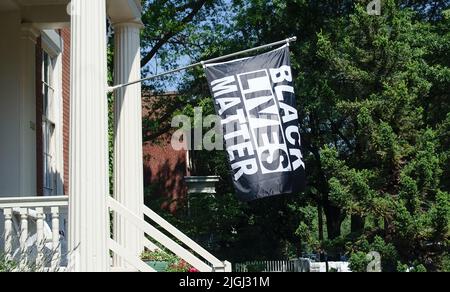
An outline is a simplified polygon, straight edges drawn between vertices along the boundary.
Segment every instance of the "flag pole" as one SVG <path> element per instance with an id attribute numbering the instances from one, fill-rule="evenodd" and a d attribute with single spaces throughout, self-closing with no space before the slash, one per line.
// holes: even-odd
<path id="1" fill-rule="evenodd" d="M 110 87 L 108 87 L 108 92 L 114 92 L 115 90 L 146 81 L 158 78 L 167 75 L 182 71 L 199 66 L 204 66 L 208 64 L 216 62 L 234 57 L 241 55 L 268 48 L 283 44 L 288 44 L 297 41 L 297 37 L 292 37 L 284 40 L 264 45 L 249 49 L 230 54 L 223 56 L 196 63 L 165 72 L 128 83 L 120 84 Z"/>

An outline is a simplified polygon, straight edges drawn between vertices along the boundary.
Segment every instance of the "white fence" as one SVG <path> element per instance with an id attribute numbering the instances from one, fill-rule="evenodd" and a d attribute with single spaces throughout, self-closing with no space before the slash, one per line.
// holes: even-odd
<path id="1" fill-rule="evenodd" d="M 328 271 L 332 271 L 336 272 L 343 273 L 351 272 L 348 262 L 328 262 Z M 310 272 L 327 272 L 326 266 L 326 262 L 312 262 L 310 266 Z"/>
<path id="2" fill-rule="evenodd" d="M 310 262 L 308 260 L 300 259 L 295 260 L 283 261 L 257 261 L 244 263 L 240 264 L 236 264 L 234 271 L 237 272 L 297 272 L 309 272 L 309 266 Z"/>
<path id="3" fill-rule="evenodd" d="M 326 272 L 326 262 L 312 262 L 308 259 L 301 258 L 287 261 L 257 261 L 244 263 L 235 265 L 234 270 L 236 272 L 244 273 L 247 272 Z M 349 268 L 349 263 L 345 262 L 328 262 L 328 267 L 329 271 L 344 272 L 351 272 Z"/>

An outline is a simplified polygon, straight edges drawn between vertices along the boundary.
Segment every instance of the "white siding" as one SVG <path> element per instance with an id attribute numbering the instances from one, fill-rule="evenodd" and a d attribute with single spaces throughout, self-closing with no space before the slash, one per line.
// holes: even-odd
<path id="1" fill-rule="evenodd" d="M 20 192 L 20 146 L 20 106 L 19 102 L 20 88 L 20 82 L 19 73 L 20 67 L 19 63 L 20 57 L 20 18 L 18 13 L 11 12 L 0 13 L 0 35 L 2 39 L 0 42 L 0 139 L 0 197 L 11 196 L 18 196 Z"/>

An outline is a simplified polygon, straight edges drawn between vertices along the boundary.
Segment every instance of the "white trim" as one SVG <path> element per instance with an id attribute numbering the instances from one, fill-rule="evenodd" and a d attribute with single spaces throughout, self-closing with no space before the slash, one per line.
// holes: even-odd
<path id="1" fill-rule="evenodd" d="M 140 19 L 140 18 L 142 11 L 142 6 L 139 0 L 128 0 L 129 5 L 132 12 L 136 17 L 136 18 Z"/>
<path id="2" fill-rule="evenodd" d="M 58 176 L 56 179 L 56 195 L 64 195 L 64 157 L 63 153 L 64 149 L 63 130 L 64 130 L 63 117 L 63 109 L 62 86 L 62 53 L 56 58 L 55 75 L 55 89 L 54 108 L 55 131 L 55 159 L 56 173 Z"/>
<path id="3" fill-rule="evenodd" d="M 55 57 L 62 53 L 62 39 L 60 35 L 54 30 L 43 30 L 41 34 L 42 40 L 42 45 L 43 49 L 53 57 Z"/>
<path id="4" fill-rule="evenodd" d="M 59 207 L 68 206 L 69 198 L 66 196 L 56 196 L 54 197 L 12 197 L 0 198 L 0 209 L 15 208 L 26 208 L 47 207 Z"/>
<path id="5" fill-rule="evenodd" d="M 36 181 L 36 88 L 36 40 L 40 33 L 32 24 L 25 23 L 20 26 L 21 31 L 20 40 L 20 60 L 19 64 L 20 68 L 19 103 L 19 149 L 19 181 L 18 196 L 33 196 L 37 194 Z"/>
<path id="6" fill-rule="evenodd" d="M 28 23 L 24 23 L 21 25 L 22 37 L 22 38 L 26 38 L 33 43 L 36 44 L 37 39 L 41 32 L 32 24 Z"/>
<path id="7" fill-rule="evenodd" d="M 139 0 L 107 0 L 107 13 L 112 23 L 129 22 L 134 22 L 142 24 L 141 18 L 142 10 L 142 6 Z"/>

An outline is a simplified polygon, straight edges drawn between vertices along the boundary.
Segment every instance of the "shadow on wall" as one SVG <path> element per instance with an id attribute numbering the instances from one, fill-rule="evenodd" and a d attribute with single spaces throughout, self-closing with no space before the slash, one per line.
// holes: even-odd
<path id="1" fill-rule="evenodd" d="M 161 208 L 168 210 L 172 213 L 177 212 L 182 206 L 187 198 L 187 188 L 184 179 L 187 173 L 186 151 L 177 151 L 172 148 L 170 142 L 170 134 L 165 137 L 160 139 L 159 143 L 147 143 L 144 147 L 144 184 L 146 191 L 145 201 L 147 205 L 155 206 L 155 202 L 161 202 Z"/>

